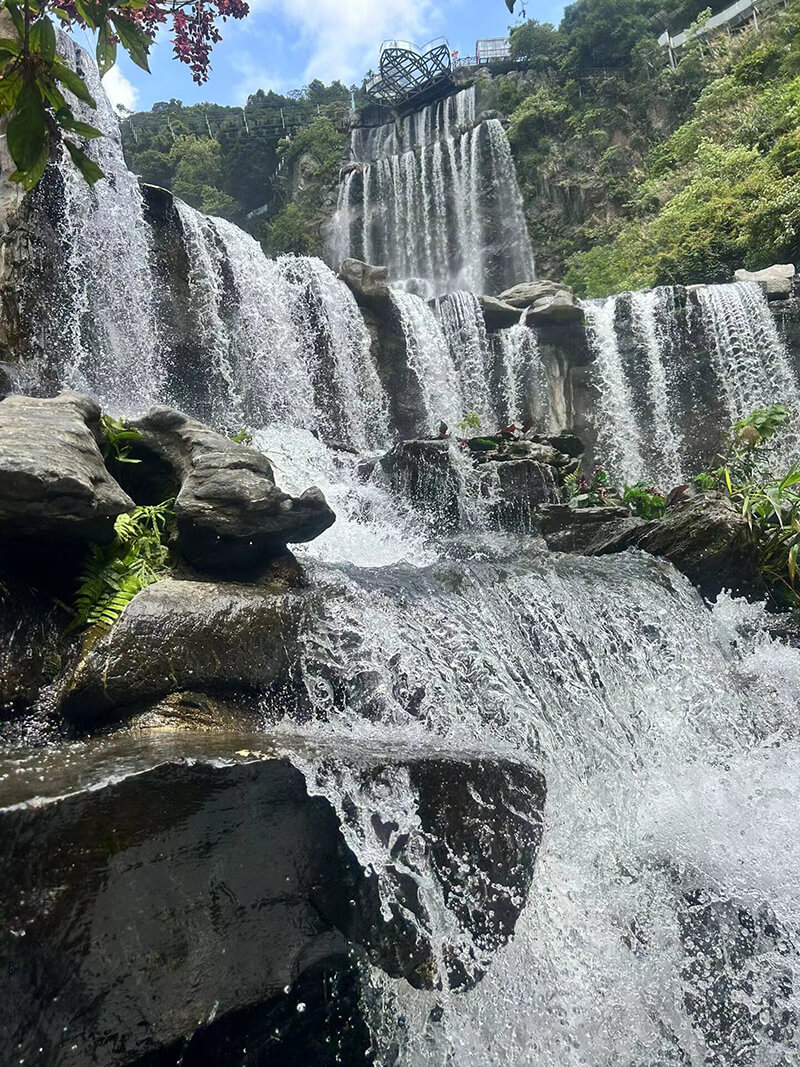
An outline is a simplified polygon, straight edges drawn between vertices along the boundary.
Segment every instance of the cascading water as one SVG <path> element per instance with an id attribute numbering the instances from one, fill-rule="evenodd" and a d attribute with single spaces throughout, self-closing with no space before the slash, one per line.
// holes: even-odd
<path id="1" fill-rule="evenodd" d="M 593 376 L 597 400 L 593 412 L 598 441 L 596 457 L 618 478 L 627 483 L 646 481 L 667 488 L 683 482 L 712 460 L 729 425 L 756 408 L 782 402 L 794 412 L 800 412 L 800 385 L 765 298 L 757 283 L 701 286 L 687 299 L 678 290 L 665 287 L 585 303 L 588 339 L 594 355 Z M 787 435 L 790 448 L 795 438 Z"/>
<path id="2" fill-rule="evenodd" d="M 498 421 L 506 426 L 512 423 L 524 424 L 529 419 L 540 432 L 554 429 L 552 413 L 551 390 L 546 368 L 542 360 L 536 334 L 522 321 L 515 325 L 498 331 L 491 338 L 494 349 L 496 372 L 499 388 Z"/>
<path id="3" fill-rule="evenodd" d="M 631 553 L 602 561 L 540 554 L 531 540 L 485 533 L 448 538 L 429 531 L 386 490 L 378 470 L 332 442 L 363 450 L 386 441 L 386 404 L 370 354 L 369 338 L 350 294 L 319 261 L 287 257 L 272 264 L 241 230 L 178 205 L 193 319 L 205 360 L 197 375 L 220 419 L 247 419 L 285 490 L 319 483 L 338 513 L 337 524 L 301 553 L 311 581 L 296 675 L 307 700 L 300 721 L 266 687 L 263 700 L 271 743 L 284 741 L 313 793 L 324 795 L 340 815 L 342 834 L 389 904 L 400 879 L 418 889 L 422 932 L 434 947 L 432 990 L 421 991 L 364 963 L 364 993 L 375 1064 L 398 1067 L 785 1067 L 798 1062 L 800 998 L 800 849 L 796 827 L 800 780 L 799 655 L 766 637 L 739 636 L 758 629 L 758 609 L 722 598 L 712 614 L 686 580 L 665 563 Z M 544 771 L 547 787 L 543 840 L 513 939 L 492 955 L 465 933 L 437 885 L 410 777 L 391 768 L 369 784 L 344 754 L 316 757 L 313 744 L 296 751 L 303 736 L 351 741 L 351 748 L 388 757 L 399 751 L 512 761 Z M 395 307 L 416 334 L 434 337 L 414 366 L 432 418 L 463 406 L 491 418 L 492 353 L 469 294 L 459 293 L 439 304 L 452 351 L 448 353 L 423 302 L 395 293 Z M 617 333 L 615 301 L 587 307 L 598 372 L 606 392 L 599 414 L 610 444 L 621 439 L 620 462 L 638 478 L 651 434 L 635 413 L 641 385 L 631 381 Z M 631 303 L 659 445 L 680 455 L 681 437 L 672 424 L 671 369 L 659 323 L 667 298 L 645 295 Z M 179 395 L 177 368 L 135 363 L 141 349 L 131 347 L 124 365 L 145 378 L 137 407 L 154 397 L 190 406 L 197 393 Z M 520 402 L 519 367 L 535 355 L 514 326 L 499 340 L 507 415 Z M 90 388 L 104 398 L 120 389 L 120 354 L 101 364 L 78 360 Z M 750 289 L 727 290 L 700 300 L 709 313 L 756 300 Z M 474 988 L 458 992 L 447 977 L 455 962 L 467 973 L 487 972 Z M 745 372 L 737 402 L 768 399 Z M 144 247 L 129 243 L 117 270 L 132 270 Z M 118 298 L 101 290 L 112 322 Z M 121 868 L 132 858 L 114 837 Z M 414 120 L 420 140 L 432 115 Z M 122 187 L 122 211 L 138 211 Z M 757 366 L 780 365 L 773 349 Z M 93 303 L 93 315 L 106 319 L 103 302 Z M 204 815 L 193 801 L 188 820 Z"/>
<path id="4" fill-rule="evenodd" d="M 533 256 L 508 141 L 499 120 L 491 119 L 476 123 L 474 87 L 426 107 L 393 125 L 352 131 L 351 155 L 355 165 L 343 177 L 336 216 L 333 221 L 329 253 L 334 266 L 347 256 L 388 265 L 393 282 L 422 289 L 427 297 L 461 287 L 476 292 L 498 292 L 520 280 L 534 277 Z"/>
<path id="5" fill-rule="evenodd" d="M 164 370 L 154 312 L 154 287 L 149 230 L 144 217 L 143 201 L 136 178 L 128 171 L 123 157 L 118 120 L 103 90 L 97 68 L 86 52 L 65 34 L 59 33 L 58 48 L 66 63 L 78 71 L 98 103 L 95 111 L 68 94 L 76 118 L 100 128 L 104 136 L 88 143 L 87 152 L 107 176 L 90 188 L 65 153 L 57 172 L 63 190 L 57 198 L 56 235 L 65 255 L 58 277 L 59 289 L 44 321 L 41 363 L 23 370 L 21 385 L 34 378 L 59 380 L 64 386 L 94 393 L 112 410 L 129 412 L 155 402 L 164 393 Z M 57 185 L 51 172 L 46 180 Z"/>

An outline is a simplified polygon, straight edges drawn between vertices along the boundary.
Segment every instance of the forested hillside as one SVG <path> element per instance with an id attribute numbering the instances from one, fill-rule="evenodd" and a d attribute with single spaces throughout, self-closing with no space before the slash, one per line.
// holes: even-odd
<path id="1" fill-rule="evenodd" d="M 208 104 L 185 106 L 178 99 L 155 104 L 150 112 L 130 114 L 122 122 L 123 145 L 128 166 L 146 182 L 167 187 L 191 205 L 207 213 L 229 218 L 251 230 L 273 251 L 314 252 L 311 221 L 319 211 L 319 204 L 306 204 L 292 164 L 305 154 L 308 167 L 329 179 L 331 168 L 335 171 L 346 141 L 345 129 L 351 108 L 351 91 L 338 81 L 327 86 L 316 80 L 302 90 L 287 96 L 261 90 L 250 96 L 243 108 Z M 248 221 L 247 214 L 266 205 L 267 212 Z"/>
<path id="2" fill-rule="evenodd" d="M 489 90 L 493 103 L 509 117 L 509 131 L 541 273 L 565 276 L 580 294 L 597 296 L 662 283 L 710 282 L 728 279 L 736 266 L 758 269 L 775 261 L 800 259 L 800 3 L 796 0 L 762 14 L 759 25 L 690 41 L 673 70 L 656 38 L 667 25 L 673 35 L 693 19 L 698 28 L 710 13 L 683 5 L 669 14 L 623 0 L 581 0 L 567 9 L 560 29 L 529 22 L 512 33 L 512 50 L 538 72 L 535 80 L 496 79 Z"/>

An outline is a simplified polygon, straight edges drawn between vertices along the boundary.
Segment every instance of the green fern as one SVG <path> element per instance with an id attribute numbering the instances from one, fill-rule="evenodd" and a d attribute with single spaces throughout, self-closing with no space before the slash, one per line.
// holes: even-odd
<path id="1" fill-rule="evenodd" d="M 140 591 L 166 575 L 168 568 L 169 550 L 165 542 L 173 517 L 173 499 L 157 505 L 141 506 L 118 517 L 115 522 L 115 538 L 109 545 L 94 546 L 80 576 L 80 583 L 75 596 L 75 616 L 67 632 L 85 631 L 87 645 L 113 626 L 127 606 Z"/>

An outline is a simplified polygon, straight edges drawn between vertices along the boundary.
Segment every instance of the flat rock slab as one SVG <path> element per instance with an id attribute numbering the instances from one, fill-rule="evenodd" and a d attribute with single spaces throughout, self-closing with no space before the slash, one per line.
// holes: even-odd
<path id="1" fill-rule="evenodd" d="M 113 524 L 118 515 L 133 508 L 134 503 L 107 470 L 98 444 L 100 409 L 91 398 L 66 391 L 55 398 L 44 399 L 15 395 L 8 396 L 0 402 L 0 538 L 48 536 L 74 541 L 109 541 L 113 536 Z"/>
<path id="2" fill-rule="evenodd" d="M 313 486 L 295 498 L 276 487 L 271 464 L 264 454 L 234 442 L 171 408 L 157 407 L 130 424 L 142 435 L 133 452 L 147 461 L 148 454 L 170 470 L 178 487 L 175 508 L 181 554 L 199 571 L 218 576 L 242 575 L 255 571 L 286 550 L 286 545 L 310 541 L 326 530 L 336 520 L 321 491 Z"/>
<path id="3" fill-rule="evenodd" d="M 742 269 L 737 269 L 734 274 L 734 280 L 741 282 L 749 281 L 756 282 L 762 289 L 767 296 L 780 297 L 789 297 L 792 293 L 796 272 L 793 264 L 776 264 L 761 270 L 752 272 Z"/>
<path id="4" fill-rule="evenodd" d="M 294 598 L 278 585 L 257 587 L 235 583 L 167 580 L 150 585 L 136 596 L 114 625 L 79 663 L 64 691 L 58 708 L 65 717 L 82 726 L 91 726 L 111 716 L 116 718 L 151 700 L 186 688 L 230 694 L 259 694 L 267 691 L 286 672 L 291 645 Z"/>

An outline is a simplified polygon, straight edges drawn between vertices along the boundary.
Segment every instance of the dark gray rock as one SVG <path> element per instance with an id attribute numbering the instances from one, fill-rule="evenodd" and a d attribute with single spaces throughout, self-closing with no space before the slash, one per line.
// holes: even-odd
<path id="1" fill-rule="evenodd" d="M 742 593 L 752 588 L 757 579 L 757 555 L 752 533 L 745 519 L 724 494 L 707 492 L 670 507 L 663 518 L 646 522 L 630 517 L 625 508 L 598 508 L 576 509 L 564 505 L 544 509 L 541 528 L 543 537 L 550 549 L 590 555 L 608 554 L 634 547 L 668 560 L 681 571 L 707 596 L 715 596 L 723 587 Z"/>
<path id="2" fill-rule="evenodd" d="M 262 693 L 281 678 L 288 667 L 292 636 L 293 602 L 282 582 L 258 586 L 165 579 L 150 586 L 136 596 L 113 626 L 79 663 L 65 687 L 59 704 L 63 716 L 85 727 L 109 717 L 123 715 L 149 701 L 169 693 L 189 689 L 228 694 Z"/>
<path id="3" fill-rule="evenodd" d="M 61 668 L 65 642 L 62 635 L 70 616 L 50 599 L 17 581 L 0 578 L 0 716 L 28 711 L 36 702 L 42 687 L 53 680 Z"/>
<path id="4" fill-rule="evenodd" d="M 0 402 L 0 538 L 54 536 L 69 541 L 106 541 L 112 539 L 114 521 L 118 515 L 133 508 L 134 503 L 107 471 L 98 445 L 100 409 L 93 400 L 80 394 L 65 392 L 54 398 L 42 399 L 16 395 L 8 396 Z"/>
<path id="5" fill-rule="evenodd" d="M 642 520 L 632 518 L 627 508 L 615 506 L 583 508 L 575 508 L 565 504 L 555 504 L 541 508 L 540 531 L 548 547 L 553 551 L 570 552 L 586 555 L 602 554 L 611 545 L 615 545 L 620 535 L 631 532 L 642 524 Z"/>
<path id="6" fill-rule="evenodd" d="M 527 322 L 582 322 L 585 314 L 570 288 L 564 284 L 545 279 L 537 281 L 520 283 L 500 294 L 499 301 L 518 309 L 528 309 Z"/>
<path id="7" fill-rule="evenodd" d="M 533 458 L 521 458 L 481 464 L 478 469 L 480 473 L 482 490 L 490 498 L 492 520 L 496 528 L 519 532 L 530 532 L 538 526 L 539 509 L 544 505 L 551 505 L 560 500 L 560 494 L 552 465 Z"/>
<path id="8" fill-rule="evenodd" d="M 448 440 L 412 440 L 399 443 L 381 459 L 381 466 L 388 476 L 392 487 L 432 521 L 440 530 L 451 531 L 459 528 L 461 516 L 461 496 L 463 485 L 462 474 L 458 468 L 453 444 Z"/>
<path id="9" fill-rule="evenodd" d="M 397 788 L 405 809 L 418 810 L 419 832 L 383 822 L 366 807 L 358 813 L 383 843 L 393 842 L 382 876 L 383 898 L 376 873 L 366 871 L 348 846 L 331 803 L 308 787 L 302 769 L 314 758 L 305 739 L 299 761 L 291 753 L 291 739 L 282 735 L 279 750 L 267 734 L 151 734 L 147 736 L 118 736 L 72 752 L 43 751 L 34 763 L 0 762 L 0 815 L 7 845 L 0 873 L 0 949 L 6 966 L 3 988 L 8 1017 L 0 1035 L 1 1062 L 38 1061 L 73 1067 L 167 1062 L 157 1057 L 214 1024 L 233 1038 L 248 1030 L 239 1012 L 278 1009 L 284 988 L 294 1012 L 304 977 L 322 968 L 332 975 L 346 971 L 348 955 L 366 953 L 374 964 L 425 989 L 444 979 L 455 989 L 475 985 L 498 948 L 511 936 L 530 889 L 542 828 L 546 784 L 538 771 L 506 761 L 393 754 L 390 760 L 375 762 L 325 750 L 315 757 L 341 760 L 358 782 Z M 439 885 L 456 937 L 437 943 L 442 917 L 428 914 L 415 881 L 401 872 L 420 867 Z M 311 1008 L 304 1030 L 318 1026 Z"/>
<path id="10" fill-rule="evenodd" d="M 521 309 L 506 302 L 500 298 L 488 296 L 479 296 L 478 299 L 483 312 L 487 330 L 492 331 L 512 326 L 520 321 Z"/>
<path id="11" fill-rule="evenodd" d="M 287 543 L 307 542 L 318 536 L 336 520 L 319 489 L 311 488 L 295 499 L 275 486 L 271 463 L 261 452 L 235 443 L 171 408 L 158 407 L 131 424 L 143 435 L 135 450 L 135 456 L 155 458 L 162 472 L 165 466 L 179 486 L 175 503 L 180 551 L 195 568 L 211 575 L 232 576 L 254 571 L 285 550 Z M 153 467 L 152 462 L 142 467 L 145 474 Z"/>

